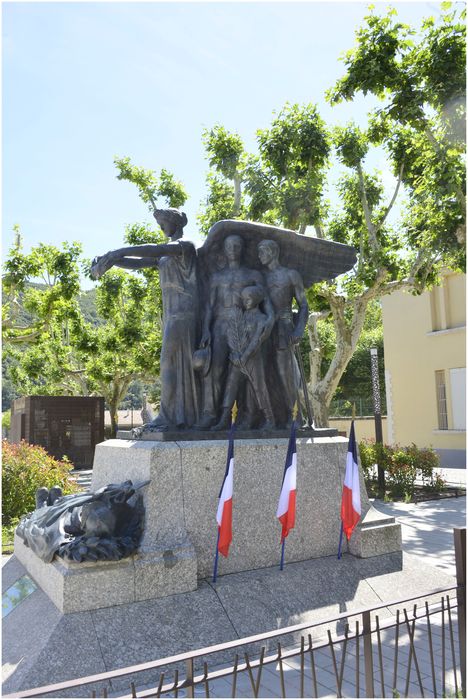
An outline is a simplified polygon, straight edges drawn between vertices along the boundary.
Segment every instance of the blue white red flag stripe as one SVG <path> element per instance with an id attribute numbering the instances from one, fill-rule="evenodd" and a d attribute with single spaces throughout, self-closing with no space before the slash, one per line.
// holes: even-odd
<path id="1" fill-rule="evenodd" d="M 295 421 L 293 421 L 289 442 L 281 490 L 276 515 L 282 525 L 281 541 L 283 542 L 290 530 L 294 528 L 295 522 L 296 494 L 297 464 L 296 441 L 296 430 Z"/>
<path id="2" fill-rule="evenodd" d="M 220 490 L 218 506 L 216 518 L 218 526 L 219 537 L 218 542 L 218 551 L 226 558 L 229 552 L 229 547 L 232 541 L 232 513 L 234 458 L 234 439 L 235 423 L 233 423 L 230 431 L 228 452 L 226 469 L 224 479 Z"/>
<path id="3" fill-rule="evenodd" d="M 341 508 L 341 518 L 343 526 L 343 530 L 348 540 L 350 539 L 351 535 L 361 516 L 361 504 L 360 493 L 359 472 L 357 454 L 357 447 L 355 438 L 354 421 L 352 421 L 351 425 L 346 464 L 345 479 L 344 478 Z"/>

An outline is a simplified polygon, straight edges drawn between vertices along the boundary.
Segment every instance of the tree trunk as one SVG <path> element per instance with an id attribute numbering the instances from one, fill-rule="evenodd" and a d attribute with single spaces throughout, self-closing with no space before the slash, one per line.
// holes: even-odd
<path id="1" fill-rule="evenodd" d="M 314 388 L 320 380 L 321 376 L 321 369 L 322 353 L 318 331 L 317 322 L 326 318 L 328 314 L 327 312 L 313 312 L 309 314 L 307 329 L 310 347 L 311 349 L 309 354 L 310 372 L 309 381 L 311 385 L 310 393 L 312 393 Z"/>
<path id="2" fill-rule="evenodd" d="M 317 326 L 317 321 L 326 317 L 326 313 L 311 313 L 308 320 L 308 332 L 311 349 L 310 356 L 310 393 L 316 427 L 328 427 L 330 404 L 343 374 L 355 350 L 364 322 L 367 305 L 370 298 L 357 298 L 351 302 L 353 312 L 351 321 L 346 320 L 345 311 L 347 304 L 343 298 L 338 296 L 330 296 L 329 301 L 332 312 L 336 335 L 336 349 L 325 376 L 321 377 L 321 367 L 322 353 Z"/>
<path id="3" fill-rule="evenodd" d="M 125 376 L 115 377 L 110 388 L 111 390 L 110 395 L 107 395 L 107 392 L 103 394 L 109 407 L 111 423 L 111 437 L 115 438 L 118 427 L 118 408 L 122 401 L 123 401 L 129 386 L 133 379 L 138 378 L 138 373 Z"/>
<path id="4" fill-rule="evenodd" d="M 111 437 L 114 438 L 116 437 L 118 428 L 118 410 L 117 406 L 114 402 L 111 404 L 109 404 L 110 413 L 111 427 Z"/>
<path id="5" fill-rule="evenodd" d="M 329 406 L 323 396 L 317 392 L 312 389 L 309 393 L 311 401 L 315 427 L 320 427 L 324 428 L 329 426 Z"/>

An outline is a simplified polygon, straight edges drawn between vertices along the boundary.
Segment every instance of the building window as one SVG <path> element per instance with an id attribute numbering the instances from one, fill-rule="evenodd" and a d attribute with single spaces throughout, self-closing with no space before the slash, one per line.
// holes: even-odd
<path id="1" fill-rule="evenodd" d="M 450 383 L 452 402 L 453 429 L 458 430 L 466 430 L 466 372 L 465 368 L 453 368 L 449 370 L 450 376 Z"/>
<path id="2" fill-rule="evenodd" d="M 439 430 L 448 430 L 447 406 L 446 393 L 445 374 L 445 370 L 439 370 L 435 372 L 436 384 L 437 411 L 438 413 L 438 426 Z"/>

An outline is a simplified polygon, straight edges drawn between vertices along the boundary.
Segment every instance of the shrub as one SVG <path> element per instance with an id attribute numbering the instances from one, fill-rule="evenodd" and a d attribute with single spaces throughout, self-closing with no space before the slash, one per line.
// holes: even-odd
<path id="1" fill-rule="evenodd" d="M 2 427 L 4 428 L 8 431 L 10 429 L 11 425 L 11 410 L 10 412 L 9 410 L 2 413 Z"/>
<path id="2" fill-rule="evenodd" d="M 35 494 L 37 489 L 44 486 L 50 488 L 56 485 L 60 486 L 65 494 L 73 493 L 79 490 L 76 482 L 71 479 L 69 473 L 72 466 L 68 461 L 59 461 L 48 454 L 43 447 L 28 444 L 24 441 L 18 444 L 12 444 L 3 439 L 2 499 L 2 512 L 5 524 L 9 524 L 15 517 L 16 519 L 35 509 Z"/>
<path id="3" fill-rule="evenodd" d="M 373 465 L 377 464 L 384 469 L 385 475 L 386 490 L 391 498 L 403 498 L 408 501 L 413 498 L 417 480 L 421 480 L 424 488 L 430 491 L 440 491 L 445 485 L 444 480 L 433 470 L 441 464 L 438 455 L 431 448 L 419 448 L 414 444 L 407 447 L 383 445 L 369 441 L 362 441 L 359 445 L 359 450 L 364 477 L 371 490 L 375 490 L 376 471 Z"/>
<path id="4" fill-rule="evenodd" d="M 359 443 L 359 450 L 361 465 L 365 481 L 368 481 L 373 479 L 375 475 L 375 465 L 376 461 L 375 450 L 375 445 L 370 442 L 366 440 Z"/>

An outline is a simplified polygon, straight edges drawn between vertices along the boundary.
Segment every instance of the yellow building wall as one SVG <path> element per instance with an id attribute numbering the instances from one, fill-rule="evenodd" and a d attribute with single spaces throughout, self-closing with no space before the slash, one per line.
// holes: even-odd
<path id="1" fill-rule="evenodd" d="M 355 422 L 355 435 L 358 442 L 362 440 L 371 440 L 375 441 L 375 421 L 373 417 L 356 417 Z M 339 430 L 338 431 L 346 433 L 348 437 L 351 423 L 351 418 L 329 418 L 329 427 Z M 387 419 L 384 415 L 382 418 L 382 426 L 383 440 L 386 445 L 388 441 L 387 428 Z"/>
<path id="2" fill-rule="evenodd" d="M 465 430 L 454 430 L 450 369 L 466 367 L 466 320 L 465 275 L 448 274 L 444 279 L 443 285 L 419 296 L 414 296 L 405 292 L 398 292 L 382 299 L 388 423 L 388 441 L 394 444 L 408 445 L 413 442 L 420 447 L 432 446 L 440 450 L 465 450 Z M 445 377 L 448 430 L 439 430 L 436 384 L 436 371 L 442 371 Z"/>

